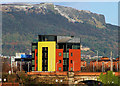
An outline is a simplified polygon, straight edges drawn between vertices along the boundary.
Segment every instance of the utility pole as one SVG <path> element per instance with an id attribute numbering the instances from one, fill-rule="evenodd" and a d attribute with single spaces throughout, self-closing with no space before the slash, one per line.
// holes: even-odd
<path id="1" fill-rule="evenodd" d="M 112 50 L 111 53 L 111 58 L 110 56 L 111 64 L 111 71 L 113 71 L 113 63 L 112 54 Z"/>
<path id="2" fill-rule="evenodd" d="M 102 62 L 102 73 L 104 70 L 104 62 Z"/>

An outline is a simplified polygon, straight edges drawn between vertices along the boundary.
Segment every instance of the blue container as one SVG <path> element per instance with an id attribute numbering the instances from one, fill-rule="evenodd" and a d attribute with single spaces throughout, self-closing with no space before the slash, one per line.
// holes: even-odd
<path id="1" fill-rule="evenodd" d="M 21 55 L 21 58 L 32 58 L 32 55 Z"/>
<path id="2" fill-rule="evenodd" d="M 26 55 L 21 55 L 21 58 L 26 58 Z"/>

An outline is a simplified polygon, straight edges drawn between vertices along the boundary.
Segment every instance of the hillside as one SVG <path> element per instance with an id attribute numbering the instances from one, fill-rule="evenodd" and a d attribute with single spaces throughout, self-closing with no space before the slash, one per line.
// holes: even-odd
<path id="1" fill-rule="evenodd" d="M 113 50 L 115 56 L 117 56 L 117 39 L 118 27 L 110 24 L 106 24 L 105 21 L 104 15 L 93 13 L 89 11 L 79 10 L 73 8 L 60 6 L 56 6 L 52 4 L 47 4 L 41 3 L 43 4 L 7 4 L 3 5 L 2 10 L 3 15 L 2 18 L 2 24 L 3 49 L 3 55 L 15 55 L 15 52 L 24 52 L 28 53 L 30 51 L 31 47 L 31 42 L 36 41 L 37 41 L 37 35 L 40 34 L 47 34 L 66 35 L 74 35 L 80 37 L 82 42 L 81 42 L 83 46 L 87 46 L 91 48 L 95 55 L 96 51 L 94 50 L 98 50 L 99 51 L 99 55 L 108 56 L 109 56 L 110 51 Z"/>

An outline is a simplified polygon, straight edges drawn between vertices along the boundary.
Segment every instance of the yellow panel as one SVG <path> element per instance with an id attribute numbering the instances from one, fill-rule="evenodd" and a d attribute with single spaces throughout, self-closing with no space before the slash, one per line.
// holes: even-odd
<path id="1" fill-rule="evenodd" d="M 48 47 L 48 71 L 55 71 L 55 65 L 56 57 L 55 59 L 56 55 L 56 42 L 51 41 L 48 41 L 44 42 L 38 42 L 38 71 L 42 71 L 42 47 Z"/>

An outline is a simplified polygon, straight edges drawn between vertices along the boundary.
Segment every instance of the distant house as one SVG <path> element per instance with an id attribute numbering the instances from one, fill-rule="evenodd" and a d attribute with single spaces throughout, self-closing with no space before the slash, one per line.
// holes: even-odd
<path id="1" fill-rule="evenodd" d="M 90 62 L 90 66 L 93 70 L 94 71 L 100 71 L 104 72 L 109 70 L 118 71 L 119 69 L 119 62 L 118 58 L 114 59 L 111 59 L 107 57 L 102 57 L 101 59 L 97 61 L 98 60 L 96 60 Z M 111 68 L 112 68 L 112 69 L 111 70 Z"/>

